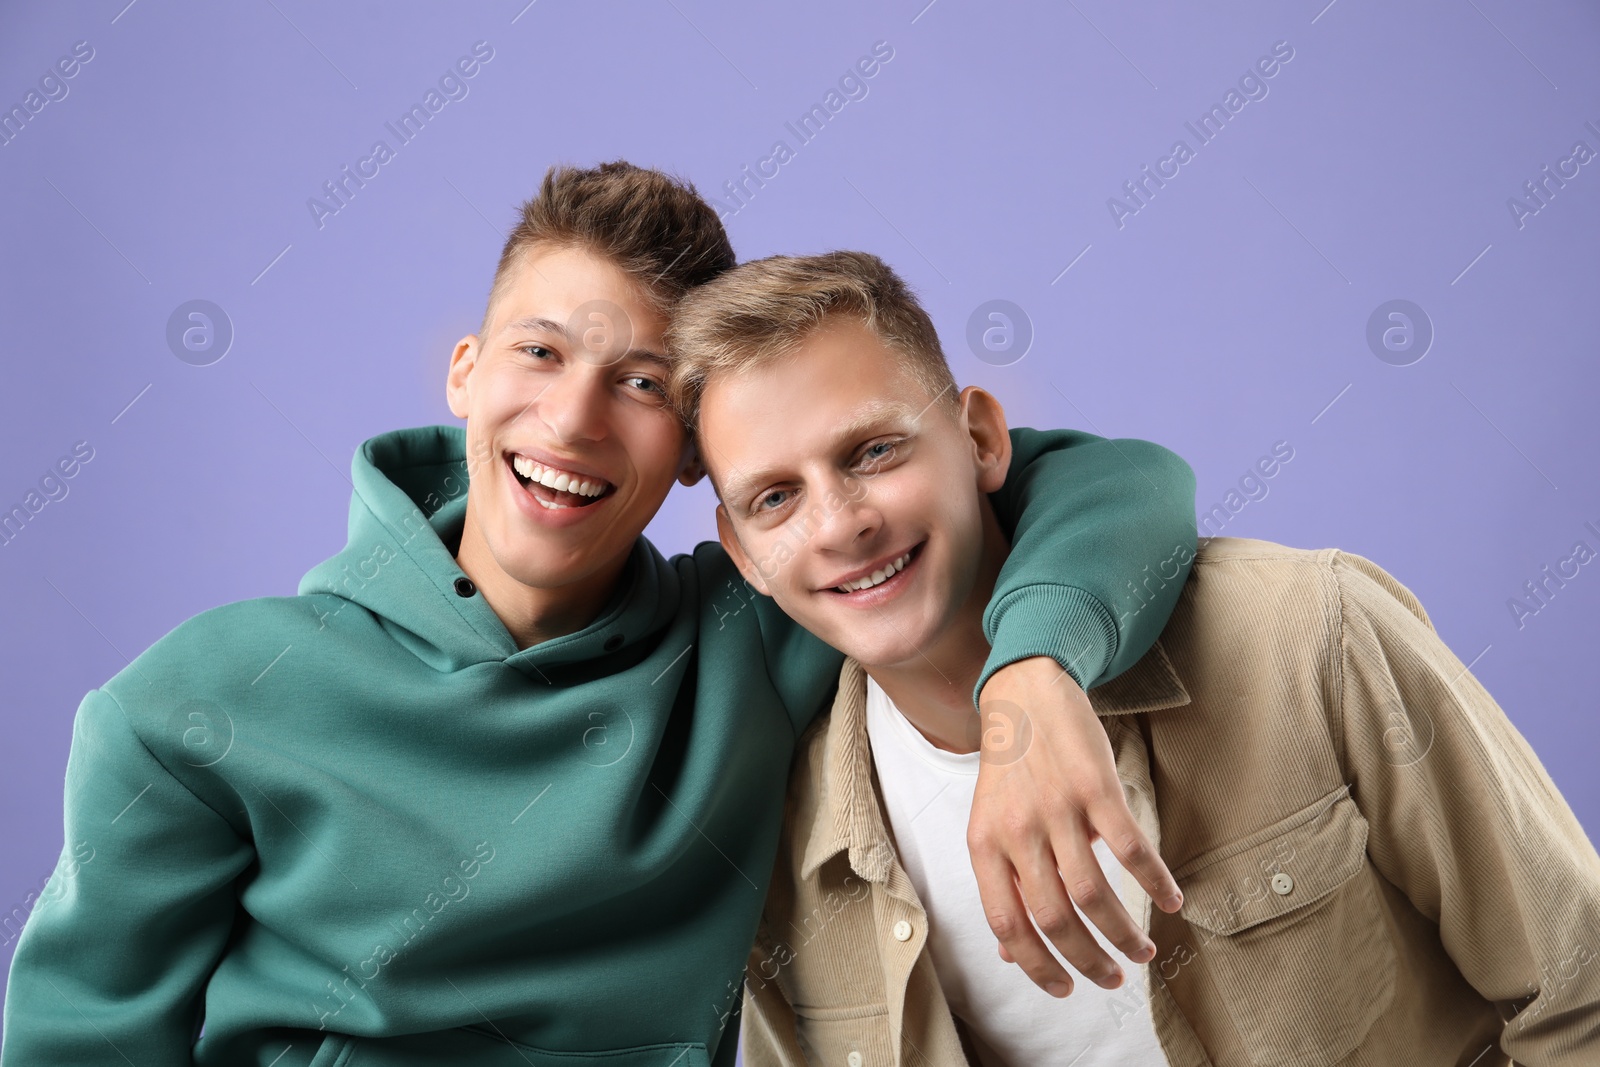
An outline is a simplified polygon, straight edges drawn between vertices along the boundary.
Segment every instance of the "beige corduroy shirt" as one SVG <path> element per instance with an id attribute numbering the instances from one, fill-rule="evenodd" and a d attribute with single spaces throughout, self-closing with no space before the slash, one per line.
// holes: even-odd
<path id="1" fill-rule="evenodd" d="M 1158 1038 L 1172 1067 L 1242 1067 L 1600 1065 L 1600 858 L 1533 752 L 1489 695 L 1436 634 L 1422 606 L 1404 586 L 1367 559 L 1337 550 L 1303 551 L 1252 539 L 1204 539 L 1182 596 L 1159 642 L 1129 671 L 1088 693 L 1109 735 L 1130 807 L 1185 892 L 1180 914 L 1160 913 L 1129 877 L 1125 887 L 1158 951 L 1141 984 L 1124 990 L 1130 1009 L 1150 1005 Z M 813 725 L 797 751 L 775 877 L 746 975 L 742 1041 L 749 1067 L 813 1063 L 846 1067 L 965 1064 L 964 1031 L 950 1015 L 926 949 L 927 917 L 898 859 L 878 801 L 865 723 L 865 674 L 847 660 L 832 713 Z"/>

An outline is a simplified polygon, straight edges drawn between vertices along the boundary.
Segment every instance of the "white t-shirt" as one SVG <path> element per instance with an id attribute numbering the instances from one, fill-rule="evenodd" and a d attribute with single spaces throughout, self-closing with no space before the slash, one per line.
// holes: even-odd
<path id="1" fill-rule="evenodd" d="M 866 703 L 869 740 L 885 805 L 901 861 L 927 912 L 929 954 L 950 1008 L 977 1038 L 984 1067 L 1087 1067 L 1168 1064 L 1154 1033 L 1143 969 L 1110 945 L 1088 919 L 1083 920 L 1108 954 L 1124 969 L 1122 987 L 1107 991 L 1074 972 L 1074 991 L 1067 999 L 1056 999 L 1037 987 L 1017 965 L 1003 962 L 983 908 L 965 839 L 979 766 L 979 753 L 955 754 L 935 747 L 900 712 L 882 689 L 868 678 Z M 1102 840 L 1092 845 L 1110 886 L 1121 895 L 1121 868 Z"/>

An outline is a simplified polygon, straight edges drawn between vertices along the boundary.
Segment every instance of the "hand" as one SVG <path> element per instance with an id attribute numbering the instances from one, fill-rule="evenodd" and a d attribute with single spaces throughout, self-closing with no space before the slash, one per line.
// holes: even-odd
<path id="1" fill-rule="evenodd" d="M 1124 974 L 1081 921 L 1077 908 L 1129 959 L 1144 964 L 1157 950 L 1107 882 L 1090 846 L 1098 835 L 1162 910 L 1175 913 L 1183 901 L 1175 881 L 1128 808 L 1108 739 L 1083 690 L 1052 658 L 1033 656 L 994 673 L 980 694 L 981 756 L 967 839 L 983 905 L 1005 961 L 1018 963 L 1036 984 L 1058 998 L 1070 995 L 1074 981 L 1038 936 L 1041 930 L 1075 969 L 1106 989 L 1119 987 Z"/>

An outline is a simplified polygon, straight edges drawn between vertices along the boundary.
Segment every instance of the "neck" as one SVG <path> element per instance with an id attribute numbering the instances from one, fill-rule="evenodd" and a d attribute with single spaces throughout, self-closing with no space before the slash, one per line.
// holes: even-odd
<path id="1" fill-rule="evenodd" d="M 460 546 L 455 560 L 511 634 L 519 650 L 583 629 L 595 620 L 608 603 L 627 563 L 629 552 L 578 582 L 554 588 L 529 585 L 506 573 L 492 555 L 469 501 Z"/>
<path id="2" fill-rule="evenodd" d="M 979 722 L 970 699 L 990 650 L 981 622 L 1010 547 L 986 497 L 981 502 L 983 514 L 983 539 L 979 572 L 960 609 L 930 645 L 910 660 L 892 666 L 867 668 L 867 673 L 886 693 L 903 715 L 936 747 L 956 753 L 970 753 L 979 749 Z"/>

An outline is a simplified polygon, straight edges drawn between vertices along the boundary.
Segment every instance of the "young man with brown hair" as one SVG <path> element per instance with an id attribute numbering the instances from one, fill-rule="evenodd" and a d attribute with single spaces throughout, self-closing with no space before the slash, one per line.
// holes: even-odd
<path id="1" fill-rule="evenodd" d="M 451 411 L 467 424 L 399 430 L 367 440 L 353 460 L 348 546 L 304 577 L 297 594 L 224 605 L 182 623 L 81 702 L 67 766 L 64 857 L 21 937 L 6 991 L 6 1063 L 362 1067 L 605 1063 L 623 1067 L 731 1065 L 736 1043 L 725 1036 L 773 861 L 793 741 L 830 698 L 841 658 L 751 592 L 715 544 L 665 560 L 641 534 L 675 480 L 697 477 L 691 443 L 665 397 L 667 317 L 680 296 L 734 263 L 716 213 L 685 183 L 621 163 L 551 171 L 506 245 L 481 331 L 455 346 L 445 384 Z M 1012 868 L 1035 907 L 1064 891 L 1054 865 L 1088 879 L 1065 843 L 1094 830 L 1125 843 L 1154 892 L 1172 895 L 1171 879 L 1127 812 L 1106 748 L 1081 757 L 1072 737 L 1096 726 L 1074 697 L 1110 662 L 1145 650 L 1173 599 L 1120 619 L 1116 592 L 1161 543 L 1193 537 L 1193 477 L 1179 458 L 1150 445 L 1141 454 L 1160 491 L 1125 464 L 1116 444 L 1045 433 L 1018 445 L 1028 458 L 994 498 L 1016 533 L 1016 560 L 997 581 L 987 700 L 1031 700 L 1039 706 L 1039 737 L 1021 758 L 989 777 L 985 819 L 973 812 L 977 849 L 1004 878 L 1003 939 L 1025 954 Z M 1080 928 L 1058 930 L 1062 946 L 1108 983 L 1117 981 Z M 1132 951 L 1147 941 L 1123 910 L 1107 907 L 1090 916 Z M 1046 782 L 1052 759 L 1076 769 L 1078 811 Z M 1115 542 L 1114 559 L 1079 557 L 1077 536 Z M 1066 976 L 1055 964 L 1032 972 L 1047 984 Z"/>
<path id="2" fill-rule="evenodd" d="M 1155 569 L 1183 594 L 1159 641 L 1124 672 L 1109 668 L 1090 692 L 1139 823 L 1173 869 L 1186 899 L 1178 915 L 1156 912 L 1127 878 L 1122 889 L 1160 950 L 1128 986 L 1046 999 L 996 953 L 974 905 L 981 895 L 962 845 L 975 775 L 1003 749 L 979 749 L 975 713 L 957 694 L 981 675 L 989 647 L 983 608 L 1014 552 L 988 495 L 1007 478 L 1018 444 L 995 398 L 975 386 L 957 392 L 927 317 L 891 269 L 870 254 L 848 253 L 747 262 L 690 294 L 673 322 L 675 401 L 694 424 L 717 494 L 720 538 L 748 580 L 814 634 L 848 654 L 832 709 L 799 742 L 773 886 L 746 973 L 745 1058 L 750 1067 L 803 1064 L 1061 1067 L 1167 1064 L 1177 1067 L 1459 1067 L 1600 1064 L 1600 858 L 1522 736 L 1437 635 L 1417 598 L 1371 561 L 1337 550 L 1305 551 L 1236 537 L 1206 539 L 1185 583 L 1186 546 Z M 791 528 L 829 495 L 848 501 L 791 550 Z"/>

